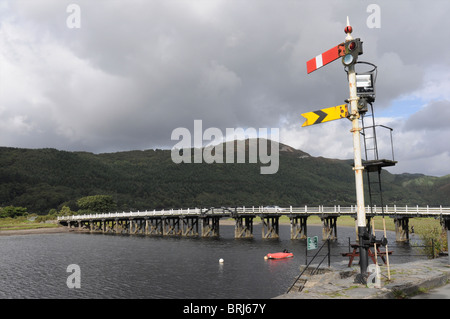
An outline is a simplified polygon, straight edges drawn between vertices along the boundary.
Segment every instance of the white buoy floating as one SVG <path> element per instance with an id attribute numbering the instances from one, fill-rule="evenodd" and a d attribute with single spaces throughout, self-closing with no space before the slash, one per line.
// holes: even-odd
<path id="1" fill-rule="evenodd" d="M 221 257 L 219 260 L 219 263 L 224 263 L 224 261 Z"/>

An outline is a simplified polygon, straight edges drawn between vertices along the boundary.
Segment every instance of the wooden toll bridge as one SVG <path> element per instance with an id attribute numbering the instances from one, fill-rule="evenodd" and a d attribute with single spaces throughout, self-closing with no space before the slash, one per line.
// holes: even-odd
<path id="1" fill-rule="evenodd" d="M 290 239 L 305 239 L 307 235 L 307 220 L 309 216 L 319 216 L 323 225 L 323 238 L 337 239 L 337 218 L 344 215 L 351 216 L 356 219 L 356 206 L 344 207 L 339 206 L 327 207 L 322 206 L 310 207 L 292 207 L 282 208 L 275 206 L 269 207 L 252 207 L 193 209 L 163 210 L 155 211 L 121 212 L 66 216 L 58 217 L 58 223 L 69 228 L 87 229 L 93 232 L 124 234 L 135 234 L 164 236 L 219 237 L 219 222 L 221 218 L 234 219 L 235 231 L 235 238 L 253 238 L 253 222 L 256 217 L 261 218 L 262 228 L 262 238 L 279 238 L 279 219 L 282 215 L 289 217 L 291 229 Z M 430 217 L 440 219 L 448 229 L 450 222 L 450 208 L 438 207 L 405 206 L 399 207 L 395 206 L 384 206 L 382 211 L 379 207 L 367 207 L 366 215 L 369 226 L 371 217 L 384 215 L 393 218 L 396 226 L 396 241 L 409 241 L 409 219 L 416 217 Z"/>

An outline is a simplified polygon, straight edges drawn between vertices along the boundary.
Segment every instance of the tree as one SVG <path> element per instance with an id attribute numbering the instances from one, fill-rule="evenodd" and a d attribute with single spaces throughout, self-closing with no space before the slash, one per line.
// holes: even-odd
<path id="1" fill-rule="evenodd" d="M 21 207 L 8 206 L 6 207 L 0 208 L 0 218 L 8 218 L 6 217 L 14 218 L 18 216 L 22 216 L 26 214 L 27 214 L 27 208 Z"/>
<path id="2" fill-rule="evenodd" d="M 58 216 L 67 216 L 74 215 L 75 213 L 71 211 L 69 207 L 67 206 L 63 206 L 60 211 L 59 210 Z"/>
<path id="3" fill-rule="evenodd" d="M 111 211 L 116 209 L 116 204 L 113 199 L 111 195 L 94 195 L 92 196 L 88 196 L 80 198 L 77 202 L 81 213 L 103 213 Z"/>

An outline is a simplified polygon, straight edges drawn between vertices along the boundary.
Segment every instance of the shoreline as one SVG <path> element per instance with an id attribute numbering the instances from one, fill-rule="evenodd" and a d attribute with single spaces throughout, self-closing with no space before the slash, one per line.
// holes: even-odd
<path id="1" fill-rule="evenodd" d="M 42 234 L 52 234 L 65 233 L 76 232 L 80 233 L 85 232 L 90 232 L 87 230 L 80 230 L 73 228 L 70 229 L 64 226 L 59 226 L 57 227 L 45 227 L 30 229 L 26 229 L 4 230 L 0 230 L 0 237 L 5 236 L 25 235 Z M 219 220 L 220 225 L 225 226 L 235 226 L 235 221 L 231 219 Z M 255 221 L 254 225 L 260 224 L 260 221 Z M 279 223 L 282 224 L 289 224 L 287 223 Z"/>
<path id="2" fill-rule="evenodd" d="M 75 228 L 70 229 L 64 226 L 59 226 L 55 227 L 45 227 L 29 229 L 0 230 L 0 236 L 28 235 L 39 234 L 55 234 L 62 233 L 79 232 L 79 233 L 86 232 L 90 232 L 87 230 L 79 230 Z M 223 226 L 235 226 L 235 220 L 231 219 L 224 219 L 219 221 L 219 224 Z M 289 222 L 284 221 L 279 223 L 281 225 L 288 225 Z M 255 221 L 252 225 L 257 225 L 261 224 L 261 221 Z M 311 223 L 310 225 L 320 226 L 320 223 Z M 349 227 L 347 226 L 339 226 L 342 227 Z"/>
<path id="3" fill-rule="evenodd" d="M 23 235 L 44 234 L 55 234 L 62 233 L 79 232 L 77 233 L 90 232 L 86 229 L 80 230 L 76 228 L 70 228 L 70 229 L 65 226 L 58 226 L 56 227 L 44 227 L 29 229 L 18 229 L 10 230 L 6 229 L 0 230 L 0 237 L 5 236 Z M 230 218 L 231 219 L 222 219 L 219 221 L 219 225 L 224 226 L 235 226 L 235 220 Z M 319 222 L 312 222 L 307 225 L 316 226 L 320 226 L 323 225 Z M 279 225 L 290 225 L 289 221 L 280 221 Z M 259 220 L 255 220 L 253 225 L 260 225 L 262 222 Z M 353 228 L 353 226 L 343 225 L 338 225 L 338 227 Z"/>
<path id="4" fill-rule="evenodd" d="M 6 230 L 0 230 L 0 236 L 10 236 L 18 235 L 39 234 L 45 234 L 66 233 L 75 231 L 67 228 L 68 227 L 61 226 L 59 227 L 52 227 L 50 228 L 46 227 L 30 229 Z"/>

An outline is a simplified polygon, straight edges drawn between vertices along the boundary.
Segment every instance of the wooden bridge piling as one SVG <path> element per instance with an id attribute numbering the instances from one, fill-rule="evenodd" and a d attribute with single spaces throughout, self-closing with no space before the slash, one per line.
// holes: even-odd
<path id="1" fill-rule="evenodd" d="M 262 224 L 262 238 L 267 239 L 271 238 L 274 239 L 279 238 L 279 221 L 280 215 L 266 214 L 260 216 Z"/>
<path id="2" fill-rule="evenodd" d="M 237 216 L 233 217 L 235 220 L 235 238 L 253 238 L 253 220 L 255 216 L 253 215 L 245 215 L 243 216 Z"/>
<path id="3" fill-rule="evenodd" d="M 220 217 L 211 217 L 203 216 L 205 217 L 200 217 L 201 231 L 201 236 L 204 237 L 219 237 L 220 232 L 219 231 L 219 223 Z"/>
<path id="4" fill-rule="evenodd" d="M 407 217 L 396 217 L 398 218 L 394 218 L 396 237 L 396 241 L 399 242 L 408 242 L 409 240 L 409 218 Z"/>
<path id="5" fill-rule="evenodd" d="M 198 236 L 199 232 L 198 227 L 198 217 L 180 216 L 181 227 L 182 231 L 181 235 L 187 237 L 193 237 Z"/>
<path id="6" fill-rule="evenodd" d="M 163 229 L 162 218 L 149 218 L 147 221 L 148 226 L 147 229 L 147 234 L 150 235 L 162 236 L 163 234 Z"/>
<path id="7" fill-rule="evenodd" d="M 170 217 L 164 216 L 162 219 L 163 235 L 166 236 L 178 236 L 182 234 L 182 231 L 180 227 L 180 218 L 178 217 Z"/>
<path id="8" fill-rule="evenodd" d="M 307 237 L 307 220 L 308 216 L 289 215 L 290 221 L 290 229 L 291 227 L 290 235 L 291 233 L 290 238 L 294 240 L 297 239 L 306 239 Z"/>
<path id="9" fill-rule="evenodd" d="M 332 215 L 330 216 L 325 216 L 321 217 L 321 220 L 323 225 L 322 232 L 322 239 L 325 240 L 329 239 L 332 240 L 336 240 L 337 238 L 337 220 L 338 216 L 334 216 Z"/>

